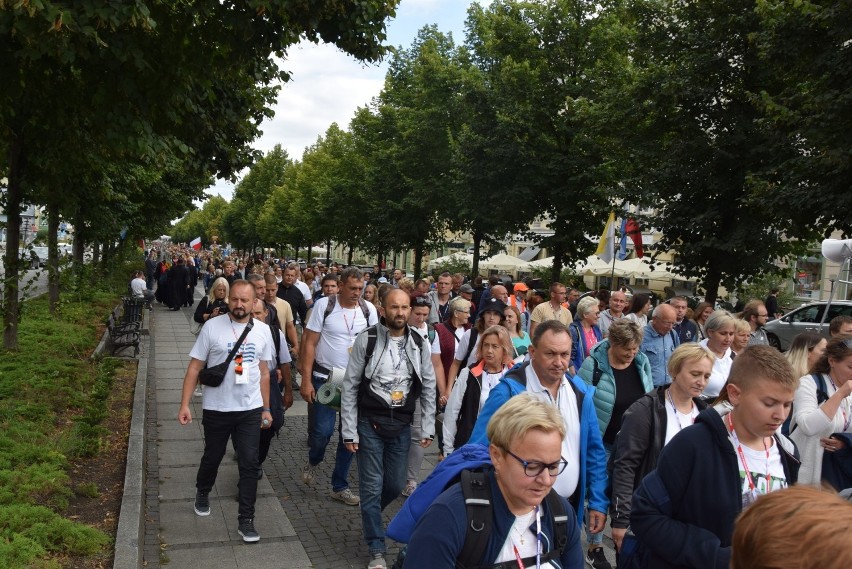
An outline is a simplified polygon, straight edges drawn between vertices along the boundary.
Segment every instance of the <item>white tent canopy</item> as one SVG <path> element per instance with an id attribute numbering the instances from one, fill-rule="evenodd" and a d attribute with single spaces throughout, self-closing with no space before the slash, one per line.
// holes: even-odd
<path id="1" fill-rule="evenodd" d="M 479 266 L 481 269 L 511 272 L 517 270 L 520 266 L 525 265 L 524 261 L 516 257 L 501 253 L 501 254 L 494 255 L 484 260 L 480 259 Z"/>
<path id="2" fill-rule="evenodd" d="M 460 251 L 446 256 L 440 257 L 430 260 L 427 264 L 427 269 L 432 270 L 437 266 L 446 263 L 453 263 L 466 262 L 470 265 L 472 265 L 473 255 Z"/>

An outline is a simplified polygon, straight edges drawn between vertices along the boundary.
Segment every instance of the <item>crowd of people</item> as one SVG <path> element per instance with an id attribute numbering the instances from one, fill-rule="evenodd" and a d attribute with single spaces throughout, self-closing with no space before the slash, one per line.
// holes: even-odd
<path id="1" fill-rule="evenodd" d="M 448 567 L 464 560 L 465 565 L 612 569 L 601 544 L 608 518 L 620 567 L 762 567 L 750 550 L 763 517 L 805 498 L 790 487 L 808 485 L 817 493 L 837 493 L 852 487 L 852 317 L 839 316 L 830 322 L 830 340 L 810 332 L 796 338 L 786 356 L 770 346 L 763 325 L 780 314 L 777 305 L 752 299 L 737 314 L 677 296 L 655 306 L 649 295 L 602 291 L 586 295 L 555 281 L 546 293 L 529 282 L 514 283 L 442 273 L 434 279 L 409 280 L 403 271 L 317 265 L 308 267 L 256 257 L 237 260 L 179 249 L 150 264 L 149 285 L 157 284 L 156 298 L 172 310 L 193 305 L 194 278 L 204 283 L 205 295 L 193 312 L 200 329 L 184 381 L 179 421 L 190 422 L 190 400 L 201 395 L 206 443 L 197 477 L 195 513 L 209 514 L 209 493 L 229 437 L 233 439 L 240 463 L 238 532 L 247 543 L 261 539 L 254 525 L 254 498 L 263 460 L 297 389 L 309 407 L 308 450 L 301 467 L 301 482 L 316 489 L 327 483 L 330 498 L 360 510 L 369 569 L 388 568 L 386 538 L 408 543 L 397 567 Z M 419 480 L 425 449 L 435 443 L 441 461 L 427 480 Z M 332 479 L 321 482 L 319 469 L 337 428 Z M 852 503 L 826 499 L 827 515 L 847 520 Z M 401 495 L 407 499 L 388 529 L 381 512 Z M 220 385 L 207 384 L 204 370 L 225 363 Z M 464 504 L 472 495 L 488 507 L 477 512 Z M 479 540 L 466 527 L 482 522 L 485 533 Z M 356 460 L 358 488 L 350 487 L 352 460 Z M 772 509 L 765 495 L 770 494 L 785 502 Z"/>

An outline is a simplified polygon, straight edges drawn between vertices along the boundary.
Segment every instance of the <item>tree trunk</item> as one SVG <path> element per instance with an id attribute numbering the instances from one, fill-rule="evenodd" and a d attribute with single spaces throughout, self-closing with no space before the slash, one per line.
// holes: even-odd
<path id="1" fill-rule="evenodd" d="M 7 215 L 6 232 L 6 247 L 5 258 L 3 318 L 4 322 L 4 348 L 8 350 L 18 350 L 18 327 L 20 315 L 20 310 L 18 293 L 20 264 L 18 252 L 20 239 L 21 214 L 20 210 L 23 200 L 22 178 L 25 161 L 22 139 L 13 133 L 10 144 L 9 153 L 9 171 L 5 210 Z"/>
<path id="2" fill-rule="evenodd" d="M 350 244 L 347 257 L 347 265 L 352 265 L 353 255 L 354 251 L 354 247 Z"/>
<path id="3" fill-rule="evenodd" d="M 59 299 L 59 262 L 58 241 L 59 219 L 59 204 L 52 200 L 47 206 L 48 220 L 48 285 L 49 307 L 50 313 L 55 315 L 58 307 Z"/>
<path id="4" fill-rule="evenodd" d="M 718 293 L 721 277 L 720 272 L 711 266 L 703 283 L 706 292 L 705 297 L 705 301 L 715 306 L 715 303 L 718 297 Z"/>
<path id="5" fill-rule="evenodd" d="M 424 252 L 424 247 L 423 243 L 419 243 L 414 249 L 413 272 L 415 281 L 421 278 L 421 271 L 422 263 Z"/>
<path id="6" fill-rule="evenodd" d="M 551 275 L 551 283 L 558 282 L 561 277 L 561 273 L 563 266 L 565 252 L 563 244 L 561 242 L 557 241 L 553 249 L 553 261 Z"/>
<path id="7" fill-rule="evenodd" d="M 330 266 L 332 262 L 331 255 L 331 241 L 330 239 L 326 241 L 326 256 L 327 264 Z"/>
<path id="8" fill-rule="evenodd" d="M 470 278 L 472 279 L 476 277 L 479 273 L 480 249 L 482 238 L 481 230 L 474 230 L 473 237 L 473 255 Z"/>
<path id="9" fill-rule="evenodd" d="M 74 232 L 72 244 L 73 268 L 75 275 L 79 275 L 82 270 L 83 262 L 84 264 L 84 251 L 85 243 L 82 228 L 82 223 L 78 216 L 74 221 Z M 161 250 L 161 259 L 164 254 L 163 250 Z"/>

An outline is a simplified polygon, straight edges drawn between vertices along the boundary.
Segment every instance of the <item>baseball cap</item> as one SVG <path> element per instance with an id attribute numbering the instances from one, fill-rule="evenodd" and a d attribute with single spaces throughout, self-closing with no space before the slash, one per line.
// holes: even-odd
<path id="1" fill-rule="evenodd" d="M 513 291 L 516 292 L 520 291 L 525 292 L 529 290 L 527 285 L 522 282 L 518 282 L 514 284 Z"/>
<path id="2" fill-rule="evenodd" d="M 460 286 L 460 292 L 468 293 L 472 293 L 474 292 L 474 288 L 469 284 L 466 283 Z"/>

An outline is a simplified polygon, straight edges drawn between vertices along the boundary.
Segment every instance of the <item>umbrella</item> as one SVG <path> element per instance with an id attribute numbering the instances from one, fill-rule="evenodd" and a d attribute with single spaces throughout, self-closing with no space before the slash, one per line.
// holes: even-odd
<path id="1" fill-rule="evenodd" d="M 479 264 L 480 268 L 490 270 L 494 270 L 510 272 L 517 270 L 520 266 L 525 265 L 524 261 L 516 257 L 501 253 L 501 254 L 494 255 L 485 260 L 481 260 Z"/>
<path id="2" fill-rule="evenodd" d="M 428 262 L 427 265 L 428 270 L 431 270 L 438 265 L 449 263 L 467 262 L 471 266 L 473 259 L 473 255 L 460 251 L 446 256 L 433 259 Z"/>

